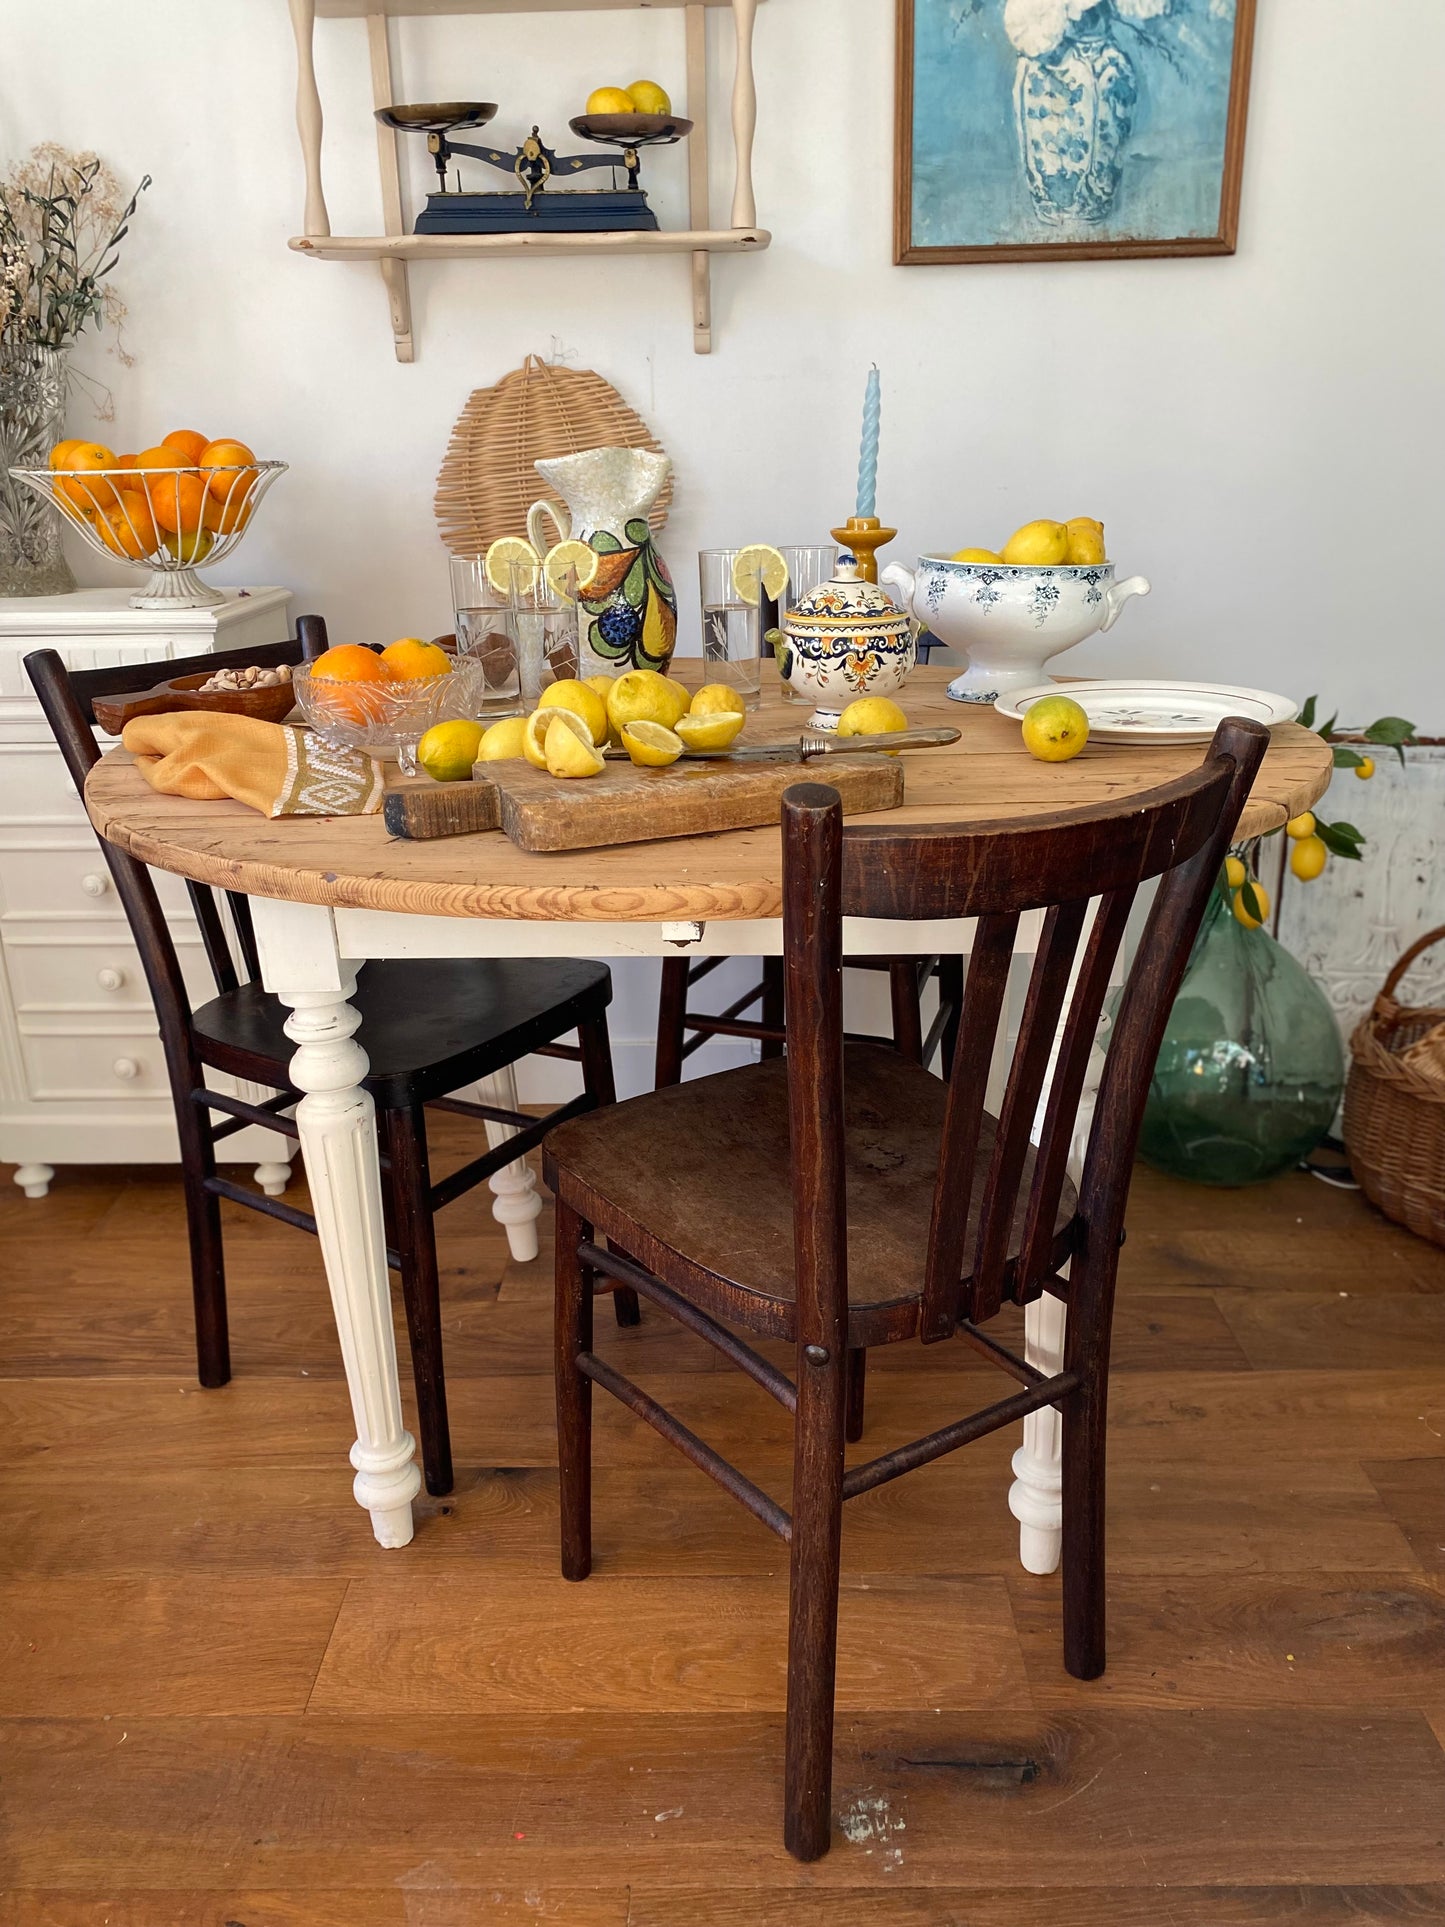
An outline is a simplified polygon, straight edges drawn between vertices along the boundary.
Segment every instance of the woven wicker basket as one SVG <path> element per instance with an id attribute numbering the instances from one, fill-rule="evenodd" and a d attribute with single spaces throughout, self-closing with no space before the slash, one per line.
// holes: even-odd
<path id="1" fill-rule="evenodd" d="M 1351 1064 L 1346 1092 L 1343 1131 L 1352 1169 L 1366 1195 L 1386 1216 L 1435 1243 L 1445 1246 L 1445 1075 L 1441 1074 L 1439 1054 L 1420 1041 L 1445 1023 L 1445 1008 L 1411 1007 L 1396 1002 L 1395 993 L 1408 968 L 1425 950 L 1445 939 L 1445 925 L 1422 936 L 1399 959 L 1351 1040 Z"/>
<path id="2" fill-rule="evenodd" d="M 603 446 L 635 447 L 665 453 L 647 425 L 597 373 L 548 364 L 531 354 L 522 366 L 503 377 L 495 386 L 472 392 L 453 431 L 438 479 L 434 507 L 443 541 L 455 555 L 479 555 L 502 535 L 525 535 L 527 508 L 541 496 L 559 504 L 562 498 L 535 472 L 535 460 Z M 673 486 L 670 476 L 648 518 L 655 533 L 665 524 Z"/>

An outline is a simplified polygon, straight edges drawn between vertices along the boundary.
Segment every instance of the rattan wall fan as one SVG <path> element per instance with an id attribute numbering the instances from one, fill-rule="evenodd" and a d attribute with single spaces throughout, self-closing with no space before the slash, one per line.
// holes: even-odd
<path id="1" fill-rule="evenodd" d="M 546 363 L 533 354 L 493 386 L 472 392 L 452 433 L 438 479 L 434 508 L 443 541 L 454 554 L 482 554 L 499 535 L 525 535 L 527 510 L 539 497 L 561 500 L 535 470 L 535 460 L 602 446 L 626 446 L 665 452 L 642 418 L 596 373 Z M 665 524 L 674 486 L 670 476 L 648 518 L 655 532 Z"/>

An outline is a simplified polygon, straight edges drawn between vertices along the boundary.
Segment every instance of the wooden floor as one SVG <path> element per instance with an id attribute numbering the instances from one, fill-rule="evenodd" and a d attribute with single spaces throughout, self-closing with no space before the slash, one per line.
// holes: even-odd
<path id="1" fill-rule="evenodd" d="M 1111 1426 L 1111 1649 L 1107 1676 L 1083 1686 L 1061 1671 L 1057 1581 L 1023 1574 L 1005 1501 L 1015 1434 L 997 1436 L 854 1503 L 845 1528 L 834 1850 L 800 1869 L 779 1844 L 785 1569 L 778 1543 L 600 1392 L 595 1575 L 583 1588 L 559 1580 L 549 1332 L 549 1262 L 511 1266 L 482 1199 L 463 1200 L 443 1217 L 444 1292 L 458 1481 L 452 1498 L 423 1502 L 414 1545 L 382 1553 L 349 1495 L 350 1418 L 318 1255 L 305 1236 L 228 1208 L 235 1381 L 216 1393 L 194 1385 L 179 1192 L 165 1173 L 62 1173 L 46 1201 L 0 1183 L 0 1887 L 0 1927 L 450 1927 L 554 1921 L 582 1927 L 1262 1927 L 1263 1923 L 1445 1922 L 1445 1255 L 1303 1175 L 1251 1193 L 1210 1193 L 1140 1174 L 1124 1261 Z M 602 1347 L 786 1498 L 784 1415 L 649 1308 L 639 1331 L 598 1320 Z M 970 1354 L 899 1347 L 872 1374 L 867 1455 L 982 1401 L 996 1381 Z"/>

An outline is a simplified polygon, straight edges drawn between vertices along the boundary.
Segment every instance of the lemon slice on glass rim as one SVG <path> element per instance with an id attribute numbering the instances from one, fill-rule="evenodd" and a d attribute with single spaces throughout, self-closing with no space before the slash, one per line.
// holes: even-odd
<path id="1" fill-rule="evenodd" d="M 759 581 L 767 596 L 775 602 L 781 599 L 789 580 L 787 563 L 779 550 L 767 544 L 754 544 L 737 551 L 732 567 L 733 586 L 744 602 L 755 606 L 759 600 L 758 589 Z"/>
<path id="2" fill-rule="evenodd" d="M 684 747 L 682 739 L 674 730 L 655 722 L 641 720 L 625 724 L 621 731 L 622 742 L 632 762 L 642 767 L 661 768 L 669 766 L 680 758 Z"/>
<path id="3" fill-rule="evenodd" d="M 552 724 L 559 723 L 575 733 L 579 740 L 589 748 L 593 747 L 593 740 L 586 720 L 575 712 L 558 706 L 538 708 L 527 720 L 522 739 L 522 754 L 532 766 L 541 769 L 547 766 L 546 743 Z"/>
<path id="4" fill-rule="evenodd" d="M 555 544 L 546 554 L 542 562 L 543 576 L 554 594 L 564 601 L 570 601 L 569 576 L 575 572 L 575 588 L 578 593 L 584 592 L 596 577 L 600 564 L 600 555 L 588 544 L 576 539 L 568 539 Z"/>
<path id="5" fill-rule="evenodd" d="M 537 552 L 526 538 L 517 536 L 502 536 L 493 541 L 486 553 L 483 567 L 489 584 L 498 595 L 509 596 L 514 590 L 520 594 L 529 594 L 535 586 L 539 564 Z"/>

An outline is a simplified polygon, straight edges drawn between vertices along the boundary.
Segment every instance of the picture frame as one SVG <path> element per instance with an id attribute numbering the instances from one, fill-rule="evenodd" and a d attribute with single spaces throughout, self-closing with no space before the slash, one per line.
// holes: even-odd
<path id="1" fill-rule="evenodd" d="M 896 0 L 894 261 L 914 265 L 1232 254 L 1237 244 L 1256 0 Z"/>

